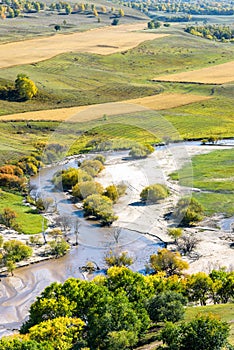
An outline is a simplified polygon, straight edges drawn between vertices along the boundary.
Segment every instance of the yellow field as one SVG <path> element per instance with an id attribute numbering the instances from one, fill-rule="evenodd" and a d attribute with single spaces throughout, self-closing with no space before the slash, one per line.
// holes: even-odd
<path id="1" fill-rule="evenodd" d="M 205 83 L 210 84 L 208 83 L 221 84 L 226 83 L 234 81 L 234 61 L 210 67 L 197 70 L 191 71 L 175 74 L 160 76 L 153 79 L 154 80 L 177 82 L 190 82 Z"/>
<path id="2" fill-rule="evenodd" d="M 126 50 L 135 47 L 144 41 L 163 37 L 169 34 L 158 34 L 145 32 L 137 32 L 147 27 L 147 23 L 145 23 L 114 26 L 110 26 L 78 33 L 66 34 L 56 34 L 53 36 L 33 39 L 5 44 L 0 45 L 0 68 L 4 68 L 16 65 L 27 64 L 36 62 L 48 59 L 62 53 L 74 51 L 77 52 L 86 52 L 106 55 Z"/>
<path id="3" fill-rule="evenodd" d="M 48 110 L 20 113 L 2 116 L 0 116 L 0 120 L 40 120 L 61 121 L 84 122 L 100 118 L 104 115 L 110 116 L 114 115 L 130 113 L 142 111 L 146 109 L 161 110 L 168 109 L 204 100 L 210 99 L 212 97 L 187 94 L 161 94 L 147 97 L 123 101 L 121 102 L 109 103 L 86 106 L 66 108 Z"/>

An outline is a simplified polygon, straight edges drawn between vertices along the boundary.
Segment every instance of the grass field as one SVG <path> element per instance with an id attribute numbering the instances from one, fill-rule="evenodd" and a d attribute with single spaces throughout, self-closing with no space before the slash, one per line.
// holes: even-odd
<path id="1" fill-rule="evenodd" d="M 0 193 L 0 212 L 1 212 L 6 208 L 10 208 L 16 212 L 17 216 L 16 221 L 22 230 L 23 233 L 28 234 L 36 234 L 41 232 L 42 226 L 42 216 L 38 214 L 34 214 L 30 208 L 24 205 L 23 204 L 23 197 L 19 195 L 14 194 L 2 191 Z"/>
<path id="2" fill-rule="evenodd" d="M 40 111 L 36 111 L 21 113 L 0 116 L 0 120 L 5 121 L 9 120 L 13 121 L 22 120 L 35 120 L 39 121 L 43 120 L 54 121 L 63 121 L 80 122 L 89 121 L 103 117 L 103 115 L 108 115 L 108 116 L 133 112 L 144 111 L 143 107 L 155 110 L 163 110 L 193 103 L 199 101 L 204 101 L 213 97 L 207 96 L 203 96 L 191 94 L 167 93 L 141 98 L 118 102 L 86 106 L 56 109 Z"/>
<path id="3" fill-rule="evenodd" d="M 186 165 L 180 171 L 180 184 L 190 186 L 192 181 L 195 188 L 199 188 L 205 192 L 193 194 L 203 205 L 207 214 L 220 213 L 220 212 L 230 216 L 234 214 L 234 161 L 233 163 L 234 155 L 234 150 L 232 147 L 231 149 L 214 151 L 208 154 L 199 155 L 192 158 L 193 178 Z M 175 173 L 172 178 L 177 179 L 177 174 Z"/>
<path id="4" fill-rule="evenodd" d="M 185 321 L 190 321 L 198 314 L 209 314 L 211 313 L 220 317 L 220 319 L 227 322 L 230 326 L 230 332 L 229 341 L 233 346 L 234 344 L 234 304 L 232 303 L 227 303 L 229 304 L 210 305 L 206 306 L 192 307 L 187 307 L 186 310 L 185 317 Z"/>
<path id="5" fill-rule="evenodd" d="M 210 96 L 215 85 L 201 86 L 194 84 L 160 83 L 153 83 L 151 80 L 153 76 L 173 73 L 205 67 L 224 63 L 233 56 L 234 48 L 230 45 L 205 41 L 200 42 L 198 38 L 186 35 L 181 31 L 166 28 L 164 32 L 172 35 L 142 43 L 135 48 L 118 53 L 107 55 L 102 55 L 86 53 L 65 53 L 45 61 L 33 64 L 1 69 L 1 76 L 0 87 L 13 82 L 19 72 L 27 74 L 36 83 L 40 92 L 35 100 L 20 103 L 1 100 L 0 115 L 4 115 L 35 110 L 43 110 L 120 101 L 154 95 L 162 92 L 177 93 L 186 93 Z M 148 33 L 134 33 L 140 35 L 146 38 Z M 156 35 L 151 32 L 151 36 Z M 93 34 L 92 30 L 89 35 Z M 120 38 L 121 33 L 119 28 Z"/>
<path id="6" fill-rule="evenodd" d="M 187 72 L 177 74 L 161 76 L 155 78 L 154 80 L 159 81 L 183 82 L 194 82 L 208 84 L 222 84 L 234 81 L 234 61 L 206 68 L 203 68 L 199 70 L 194 70 Z"/>

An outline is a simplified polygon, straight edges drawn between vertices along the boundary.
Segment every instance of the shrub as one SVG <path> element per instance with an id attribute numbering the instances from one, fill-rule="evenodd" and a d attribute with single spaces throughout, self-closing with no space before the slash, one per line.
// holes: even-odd
<path id="1" fill-rule="evenodd" d="M 137 145 L 133 147 L 132 148 L 129 153 L 129 157 L 130 156 L 135 159 L 138 159 L 145 158 L 150 154 L 154 152 L 154 148 L 150 145 Z"/>
<path id="2" fill-rule="evenodd" d="M 195 198 L 184 197 L 179 200 L 177 204 L 174 212 L 173 215 L 176 221 L 180 222 L 180 224 L 185 226 L 194 224 L 197 222 L 201 221 L 203 217 L 204 210 L 202 206 Z"/>
<path id="3" fill-rule="evenodd" d="M 112 201 L 107 197 L 99 194 L 95 194 L 87 197 L 84 201 L 84 212 L 85 216 L 93 216 L 100 220 L 103 225 L 110 225 L 113 221 L 117 219 L 117 218 L 114 214 L 112 207 Z"/>
<path id="4" fill-rule="evenodd" d="M 104 191 L 104 189 L 102 185 L 97 182 L 91 181 L 87 181 L 85 182 L 77 183 L 72 189 L 72 195 L 75 197 L 82 199 L 84 199 L 89 196 L 93 194 L 102 194 Z"/>
<path id="5" fill-rule="evenodd" d="M 153 203 L 157 202 L 157 201 L 165 198 L 168 197 L 169 193 L 169 192 L 168 188 L 164 185 L 160 184 L 155 184 L 148 186 L 143 189 L 140 194 L 141 200 L 146 202 Z"/>
<path id="6" fill-rule="evenodd" d="M 111 185 L 107 187 L 105 191 L 104 195 L 111 199 L 114 202 L 112 203 L 116 203 L 119 197 L 118 189 L 115 185 Z"/>

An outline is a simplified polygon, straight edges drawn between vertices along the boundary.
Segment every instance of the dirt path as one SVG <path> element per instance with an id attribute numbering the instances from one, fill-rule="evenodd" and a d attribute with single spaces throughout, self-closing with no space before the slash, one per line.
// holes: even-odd
<path id="1" fill-rule="evenodd" d="M 0 68 L 4 68 L 17 65 L 33 63 L 51 58 L 59 54 L 73 51 L 76 52 L 86 52 L 106 55 L 130 49 L 137 46 L 144 41 L 163 37 L 169 34 L 161 34 L 138 32 L 146 28 L 147 26 L 146 22 L 138 24 L 133 24 L 114 26 L 110 26 L 78 33 L 66 34 L 56 34 L 53 36 L 28 40 L 0 45 Z"/>
<path id="2" fill-rule="evenodd" d="M 100 118 L 105 114 L 108 116 L 129 113 L 141 111 L 147 108 L 155 110 L 163 110 L 209 99 L 212 97 L 196 95 L 173 93 L 175 94 L 165 94 L 155 95 L 147 97 L 135 99 L 127 100 L 121 102 L 109 103 L 95 105 L 85 106 L 66 108 L 36 111 L 0 116 L 0 120 L 38 120 L 61 121 L 84 122 Z"/>
<path id="3" fill-rule="evenodd" d="M 221 84 L 230 82 L 234 81 L 234 61 L 226 63 L 196 70 L 175 74 L 160 76 L 153 79 L 156 81 L 161 81 L 182 82 L 192 82 L 208 84 Z"/>

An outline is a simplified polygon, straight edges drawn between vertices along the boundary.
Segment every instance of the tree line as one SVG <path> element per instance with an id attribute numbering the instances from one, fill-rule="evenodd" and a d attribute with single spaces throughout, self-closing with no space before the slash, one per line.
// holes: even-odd
<path id="1" fill-rule="evenodd" d="M 211 350 L 232 349 L 227 341 L 229 330 L 228 324 L 210 315 L 198 316 L 190 322 L 183 321 L 186 305 L 190 302 L 199 302 L 202 291 L 215 296 L 214 302 L 221 302 L 224 289 L 227 297 L 223 302 L 228 302 L 233 296 L 234 274 L 223 269 L 213 271 L 208 275 L 202 273 L 181 277 L 175 275 L 168 277 L 161 273 L 144 276 L 125 267 L 112 267 L 107 272 L 106 276 L 100 275 L 92 281 L 87 281 L 71 278 L 62 284 L 56 282 L 47 287 L 30 307 L 28 320 L 21 326 L 20 334 L 0 340 L 1 349 L 34 350 L 63 350 L 75 349 L 92 350 L 114 350 L 133 349 L 150 329 L 157 327 L 158 331 L 157 339 L 164 343 L 156 349 L 181 350 L 187 349 L 198 350 Z M 204 285 L 209 285 L 209 293 L 207 287 Z"/>
<path id="2" fill-rule="evenodd" d="M 212 25 L 205 25 L 203 26 L 188 26 L 185 28 L 185 32 L 189 33 L 196 36 L 203 37 L 210 40 L 222 41 L 226 42 L 227 41 L 233 42 L 234 40 L 234 30 L 229 27 L 230 26 Z"/>

